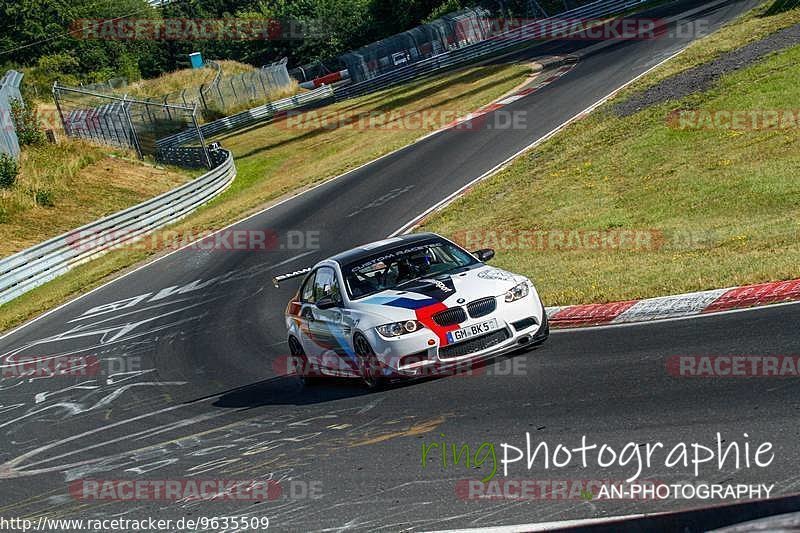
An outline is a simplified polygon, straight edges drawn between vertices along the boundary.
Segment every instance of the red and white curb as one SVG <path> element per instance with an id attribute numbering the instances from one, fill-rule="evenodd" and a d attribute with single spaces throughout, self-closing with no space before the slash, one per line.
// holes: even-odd
<path id="1" fill-rule="evenodd" d="M 640 300 L 634 300 L 601 304 L 591 304 L 560 307 L 550 307 L 546 309 L 552 327 L 558 329 L 641 322 L 684 317 L 789 302 L 800 301 L 800 279 L 787 281 L 772 282 L 740 287 L 712 290 Z"/>
<path id="2" fill-rule="evenodd" d="M 575 67 L 575 63 L 570 63 L 557 69 L 548 77 L 531 86 L 504 97 L 497 101 L 479 109 L 446 125 L 442 130 L 455 129 L 475 129 L 471 127 L 464 127 L 464 125 L 492 112 L 496 111 L 533 93 L 550 84 L 566 74 Z"/>

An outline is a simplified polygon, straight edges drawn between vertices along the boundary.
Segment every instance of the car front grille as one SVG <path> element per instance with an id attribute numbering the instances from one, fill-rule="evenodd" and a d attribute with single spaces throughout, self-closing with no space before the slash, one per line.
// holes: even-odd
<path id="1" fill-rule="evenodd" d="M 496 298 L 492 297 L 488 297 L 470 302 L 467 306 L 467 310 L 471 318 L 480 318 L 494 312 L 497 306 Z"/>
<path id="2" fill-rule="evenodd" d="M 439 349 L 439 355 L 440 359 L 448 359 L 467 355 L 484 350 L 501 343 L 511 336 L 506 328 L 492 332 L 458 343 L 446 346 Z"/>
<path id="3" fill-rule="evenodd" d="M 467 318 L 466 313 L 462 307 L 454 307 L 437 313 L 432 316 L 433 320 L 440 326 L 446 327 L 464 322 Z"/>

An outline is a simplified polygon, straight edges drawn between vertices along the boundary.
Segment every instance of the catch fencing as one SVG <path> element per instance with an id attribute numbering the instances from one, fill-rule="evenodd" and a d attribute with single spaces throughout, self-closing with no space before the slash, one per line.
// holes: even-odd
<path id="1" fill-rule="evenodd" d="M 265 103 L 295 89 L 296 83 L 288 74 L 286 58 L 283 60 L 252 71 L 231 75 L 225 75 L 223 68 L 215 61 L 206 61 L 205 67 L 214 71 L 212 80 L 195 87 L 190 87 L 182 90 L 145 99 L 149 103 L 155 104 L 176 103 L 187 106 L 199 105 L 200 114 L 205 118 L 211 120 L 230 113 Z"/>
<path id="2" fill-rule="evenodd" d="M 22 100 L 19 88 L 23 74 L 13 70 L 9 70 L 0 80 L 0 129 L 0 153 L 6 154 L 15 158 L 19 156 L 20 148 L 12 113 L 11 104 L 12 100 L 18 100 L 21 104 Z"/>
<path id="3" fill-rule="evenodd" d="M 147 155 L 156 156 L 158 151 L 157 140 L 182 132 L 187 138 L 205 149 L 205 143 L 198 125 L 196 104 L 192 106 L 160 102 L 151 102 L 105 94 L 90 92 L 82 89 L 62 86 L 56 83 L 53 88 L 53 94 L 64 128 L 66 135 L 121 148 L 135 150 L 140 157 Z M 210 158 L 206 157 L 207 167 L 211 168 Z"/>
<path id="4" fill-rule="evenodd" d="M 250 107 L 274 99 L 278 96 L 294 89 L 295 83 L 288 74 L 286 57 L 283 60 L 263 67 L 254 71 L 229 76 L 225 76 L 217 64 L 213 62 L 208 62 L 212 67 L 216 66 L 218 72 L 214 79 L 207 84 L 201 85 L 197 90 L 190 93 L 188 98 L 199 103 L 205 116 L 224 115 L 231 111 Z M 181 95 L 185 102 L 186 95 Z"/>
<path id="5" fill-rule="evenodd" d="M 510 53 L 520 49 L 529 47 L 537 41 L 547 40 L 547 29 L 556 19 L 591 19 L 623 13 L 634 8 L 648 3 L 653 0 L 598 0 L 575 9 L 562 13 L 557 16 L 544 19 L 503 32 L 494 35 L 488 39 L 422 60 L 361 82 L 338 87 L 334 91 L 335 99 L 339 101 L 370 93 L 432 74 Z"/>
<path id="6" fill-rule="evenodd" d="M 485 40 L 490 36 L 489 11 L 482 8 L 470 8 L 445 15 L 428 23 L 383 39 L 342 55 L 339 59 L 346 67 L 353 82 L 358 83 L 393 71 L 405 65 L 446 52 Z"/>
<path id="7" fill-rule="evenodd" d="M 310 105 L 319 105 L 332 98 L 334 92 L 331 86 L 325 86 L 284 99 L 276 101 L 207 123 L 200 126 L 200 132 L 203 138 L 208 139 L 223 132 L 234 131 L 264 121 L 291 110 L 300 109 Z M 164 151 L 174 146 L 184 145 L 190 143 L 197 138 L 196 134 L 191 128 L 179 133 L 159 139 L 157 145 L 158 151 Z"/>

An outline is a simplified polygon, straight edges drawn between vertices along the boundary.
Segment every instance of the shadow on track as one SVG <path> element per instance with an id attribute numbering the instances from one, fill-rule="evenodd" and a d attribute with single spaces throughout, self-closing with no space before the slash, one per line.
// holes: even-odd
<path id="1" fill-rule="evenodd" d="M 278 376 L 226 391 L 222 393 L 208 396 L 199 400 L 217 398 L 211 405 L 222 408 L 247 409 L 276 405 L 293 405 L 297 406 L 317 404 L 351 398 L 392 392 L 428 382 L 446 379 L 456 379 L 467 376 L 480 376 L 486 374 L 486 369 L 489 365 L 512 359 L 516 356 L 529 351 L 533 351 L 537 348 L 532 346 L 525 350 L 521 350 L 491 359 L 478 362 L 456 372 L 440 375 L 391 380 L 386 386 L 372 391 L 363 387 L 358 379 L 329 377 L 312 386 L 303 386 L 296 376 Z"/>

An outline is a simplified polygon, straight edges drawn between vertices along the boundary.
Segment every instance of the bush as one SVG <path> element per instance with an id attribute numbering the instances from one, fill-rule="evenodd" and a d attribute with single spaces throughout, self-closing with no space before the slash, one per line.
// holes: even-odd
<path id="1" fill-rule="evenodd" d="M 54 207 L 53 194 L 50 190 L 42 189 L 44 190 L 37 190 L 34 195 L 35 203 L 40 206 L 45 207 Z"/>
<path id="2" fill-rule="evenodd" d="M 46 137 L 40 126 L 35 104 L 31 102 L 25 103 L 18 99 L 12 99 L 10 103 L 12 116 L 20 145 L 40 145 L 46 143 Z"/>
<path id="3" fill-rule="evenodd" d="M 0 154 L 0 187 L 7 189 L 13 187 L 14 184 L 19 173 L 19 168 L 15 159 L 7 154 Z"/>

